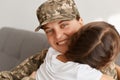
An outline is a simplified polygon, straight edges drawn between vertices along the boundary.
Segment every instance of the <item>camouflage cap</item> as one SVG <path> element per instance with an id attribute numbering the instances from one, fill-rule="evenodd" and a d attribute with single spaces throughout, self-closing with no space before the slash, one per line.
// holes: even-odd
<path id="1" fill-rule="evenodd" d="M 37 31 L 42 27 L 40 26 L 42 26 L 50 22 L 58 20 L 71 20 L 75 18 L 76 18 L 77 14 L 79 17 L 79 12 L 77 8 L 76 9 L 76 5 L 74 1 L 72 0 L 48 0 L 42 4 L 37 10 L 37 17 L 40 23 L 40 25 L 34 30 Z"/>

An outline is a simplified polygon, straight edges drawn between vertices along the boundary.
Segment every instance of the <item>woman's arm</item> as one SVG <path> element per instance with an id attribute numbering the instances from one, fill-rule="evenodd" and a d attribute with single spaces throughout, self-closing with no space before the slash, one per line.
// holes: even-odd
<path id="1" fill-rule="evenodd" d="M 42 64 L 47 52 L 47 50 L 43 50 L 37 54 L 34 55 L 30 57 L 25 60 L 20 64 L 10 71 L 4 71 L 0 72 L 0 80 L 6 80 L 4 79 L 15 80 L 20 80 L 25 77 L 30 76 L 33 72 L 37 70 L 41 64 Z"/>

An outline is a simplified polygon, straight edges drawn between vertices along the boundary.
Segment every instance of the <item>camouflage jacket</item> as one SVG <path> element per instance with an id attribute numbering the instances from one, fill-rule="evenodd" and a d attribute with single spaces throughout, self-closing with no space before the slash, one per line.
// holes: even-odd
<path id="1" fill-rule="evenodd" d="M 29 58 L 28 58 L 25 60 L 19 65 L 14 68 L 10 71 L 4 71 L 0 72 L 0 80 L 35 80 L 33 79 L 29 77 L 28 77 L 32 72 L 37 70 L 41 64 L 42 64 L 47 52 L 47 50 L 42 50 L 44 51 L 38 52 L 38 53 L 34 55 Z"/>
<path id="2" fill-rule="evenodd" d="M 10 71 L 4 71 L 0 72 L 0 80 L 36 80 L 29 77 L 32 72 L 36 71 L 43 62 L 47 52 L 47 50 L 44 50 L 34 55 L 29 58 L 28 58 L 19 65 Z M 110 65 L 110 66 L 103 69 L 100 71 L 103 72 L 105 74 L 112 76 L 115 80 L 119 80 L 117 78 L 117 71 L 115 69 L 115 64 L 114 63 Z"/>

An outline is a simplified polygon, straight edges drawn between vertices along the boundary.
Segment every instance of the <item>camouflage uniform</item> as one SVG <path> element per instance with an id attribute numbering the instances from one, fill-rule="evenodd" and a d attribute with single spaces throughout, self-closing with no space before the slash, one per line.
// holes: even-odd
<path id="1" fill-rule="evenodd" d="M 34 55 L 29 58 L 28 58 L 19 65 L 10 71 L 4 71 L 0 72 L 0 80 L 21 80 L 23 77 L 24 79 L 23 80 L 28 80 L 26 79 L 31 80 L 35 80 L 29 77 L 26 76 L 28 76 L 34 71 L 36 71 L 43 62 L 44 59 L 46 55 L 47 50 L 44 50 Z"/>
<path id="2" fill-rule="evenodd" d="M 50 22 L 58 20 L 70 20 L 74 19 L 78 16 L 80 17 L 79 13 L 73 0 L 49 0 L 47 1 L 40 6 L 37 11 L 37 17 L 40 23 L 40 25 L 34 30 L 37 31 L 44 25 Z M 47 52 L 47 50 L 44 50 L 34 55 L 29 58 L 28 58 L 19 65 L 10 71 L 6 71 L 0 72 L 0 80 L 35 80 L 29 77 L 32 72 L 36 71 L 43 62 Z M 111 68 L 110 66 L 106 68 L 105 68 L 102 70 L 101 71 L 106 74 L 113 76 L 115 79 L 117 75 L 117 74 L 115 70 L 115 65 L 114 68 Z"/>

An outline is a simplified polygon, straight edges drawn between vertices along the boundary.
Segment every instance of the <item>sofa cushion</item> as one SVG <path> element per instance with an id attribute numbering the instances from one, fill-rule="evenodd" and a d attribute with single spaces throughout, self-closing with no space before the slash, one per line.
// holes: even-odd
<path id="1" fill-rule="evenodd" d="M 44 33 L 38 33 L 30 31 L 18 29 L 11 28 L 7 27 L 2 27 L 4 28 L 0 29 L 0 71 L 3 70 L 9 70 L 15 66 L 21 63 L 21 61 L 22 61 L 28 57 L 44 49 L 49 47 L 49 45 L 47 41 L 46 37 Z"/>
<path id="2" fill-rule="evenodd" d="M 5 39 L 8 37 L 3 35 L 5 35 L 5 31 L 4 33 L 2 29 L 0 29 L 0 51 L 3 51 L 3 47 L 5 42 Z"/>
<path id="3" fill-rule="evenodd" d="M 24 38 L 24 41 L 22 42 L 22 45 L 21 45 L 21 50 L 20 50 L 20 59 L 23 60 L 28 57 L 27 57 L 32 55 L 46 48 L 48 48 L 49 47 L 49 44 L 47 43 L 47 39 L 46 39 L 45 34 L 42 33 L 34 33 L 34 32 L 33 33 L 26 33 L 29 34 L 29 35 L 26 35 L 26 38 Z M 24 35 L 25 36 L 25 35 Z M 30 36 L 29 36 L 30 35 Z"/>
<path id="4" fill-rule="evenodd" d="M 17 58 L 19 58 L 20 54 L 19 54 L 22 42 L 23 42 L 24 36 L 24 35 L 21 31 L 21 30 L 14 29 L 10 28 L 2 28 L 0 32 L 0 43 L 1 47 L 0 45 L 0 51 L 8 55 L 13 56 Z"/>
<path id="5" fill-rule="evenodd" d="M 17 63 L 18 59 L 12 56 L 8 55 L 5 53 L 0 52 L 0 71 L 9 70 L 13 68 L 16 64 Z"/>

